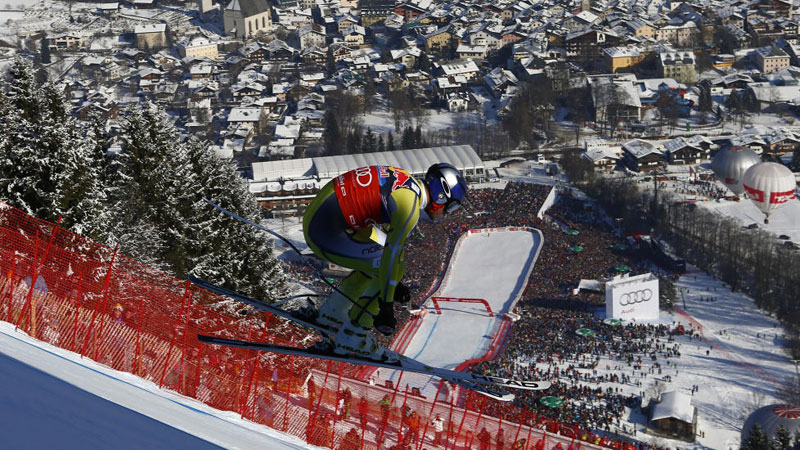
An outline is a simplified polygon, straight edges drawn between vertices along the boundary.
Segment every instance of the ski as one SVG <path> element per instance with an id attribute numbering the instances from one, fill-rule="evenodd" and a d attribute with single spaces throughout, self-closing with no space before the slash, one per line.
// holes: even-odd
<path id="1" fill-rule="evenodd" d="M 313 349 L 281 346 L 202 335 L 198 335 L 198 339 L 204 342 L 294 355 L 315 357 L 364 365 L 369 365 L 428 374 L 432 375 L 477 391 L 490 391 L 483 394 L 508 402 L 514 395 L 495 392 L 476 383 L 526 390 L 543 390 L 549 388 L 551 382 L 512 379 L 457 371 L 429 366 L 409 357 L 387 350 L 396 361 L 388 363 L 352 356 L 345 356 Z M 283 318 L 315 330 L 328 338 L 337 331 L 317 323 L 304 320 L 291 312 L 265 303 L 256 299 L 214 284 L 190 275 L 189 280 L 197 286 L 207 290 L 227 297 L 253 307 L 261 311 L 269 312 Z"/>
<path id="2" fill-rule="evenodd" d="M 313 329 L 327 336 L 335 334 L 337 330 L 332 329 L 315 322 L 310 322 L 298 317 L 292 312 L 274 306 L 232 290 L 217 285 L 202 279 L 189 275 L 189 280 L 192 284 L 209 291 L 224 296 L 253 307 L 260 311 L 264 311 Z"/>
<path id="3" fill-rule="evenodd" d="M 453 383 L 500 401 L 510 401 L 514 399 L 514 394 L 500 392 L 490 387 L 477 384 L 477 381 L 486 382 L 482 377 L 474 376 L 475 380 L 472 380 L 473 374 L 428 366 L 402 355 L 394 354 L 399 358 L 394 361 L 383 362 L 351 355 L 347 356 L 310 348 L 293 347 L 225 338 L 198 334 L 198 340 L 206 343 L 291 355 L 324 359 L 362 365 L 366 365 L 420 373 L 438 377 L 445 381 Z M 537 382 L 542 390 L 549 386 L 549 382 Z M 502 386 L 502 384 L 489 383 L 493 385 Z"/>

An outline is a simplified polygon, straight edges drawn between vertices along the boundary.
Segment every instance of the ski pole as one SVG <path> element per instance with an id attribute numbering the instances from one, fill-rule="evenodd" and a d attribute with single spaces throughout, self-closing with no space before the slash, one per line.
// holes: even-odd
<path id="1" fill-rule="evenodd" d="M 250 220 L 240 216 L 232 212 L 209 200 L 204 198 L 203 200 L 223 213 L 244 223 L 248 224 L 277 238 L 289 245 L 300 257 L 303 263 L 311 269 L 315 275 L 334 290 L 342 295 L 354 305 L 358 307 L 362 312 L 367 314 L 374 319 L 377 316 L 367 311 L 367 305 L 363 306 L 358 303 L 332 283 L 320 272 L 318 268 L 311 264 L 296 246 L 289 240 L 280 234 Z"/>

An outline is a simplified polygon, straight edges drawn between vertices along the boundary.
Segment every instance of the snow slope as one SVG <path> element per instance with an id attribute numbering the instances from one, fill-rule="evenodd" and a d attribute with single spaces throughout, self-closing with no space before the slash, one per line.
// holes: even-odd
<path id="1" fill-rule="evenodd" d="M 16 449 L 37 448 L 81 449 L 104 448 L 127 449 L 172 449 L 181 448 L 204 449 L 220 448 L 239 449 L 301 449 L 310 447 L 298 438 L 241 419 L 237 414 L 215 410 L 198 401 L 159 389 L 156 385 L 127 373 L 115 371 L 78 355 L 32 339 L 9 324 L 0 321 L 0 409 L 0 433 L 3 437 L 2 448 Z"/>

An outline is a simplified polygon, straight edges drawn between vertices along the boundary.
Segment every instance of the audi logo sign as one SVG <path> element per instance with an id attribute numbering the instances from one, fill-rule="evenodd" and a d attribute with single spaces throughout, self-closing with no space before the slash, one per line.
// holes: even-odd
<path id="1" fill-rule="evenodd" d="M 642 289 L 644 290 L 639 290 L 622 294 L 620 297 L 620 306 L 626 306 L 638 303 L 646 302 L 653 298 L 653 293 L 651 289 Z"/>
<path id="2" fill-rule="evenodd" d="M 658 278 L 649 273 L 640 275 L 617 277 L 605 283 L 606 291 L 606 318 L 642 321 L 655 320 L 659 319 L 659 293 Z"/>

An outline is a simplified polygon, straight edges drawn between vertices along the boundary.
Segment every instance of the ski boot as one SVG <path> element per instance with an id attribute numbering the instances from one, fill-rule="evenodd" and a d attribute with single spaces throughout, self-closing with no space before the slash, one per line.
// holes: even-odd
<path id="1" fill-rule="evenodd" d="M 332 330 L 335 334 L 344 324 L 350 321 L 348 313 L 352 305 L 349 299 L 337 291 L 333 291 L 320 307 L 315 318 L 316 323 Z"/>
<path id="2" fill-rule="evenodd" d="M 333 353 L 340 355 L 353 355 L 365 359 L 370 359 L 377 362 L 392 363 L 397 361 L 396 357 L 377 342 L 372 334 L 366 329 L 360 327 L 347 320 L 340 328 L 333 342 Z"/>

